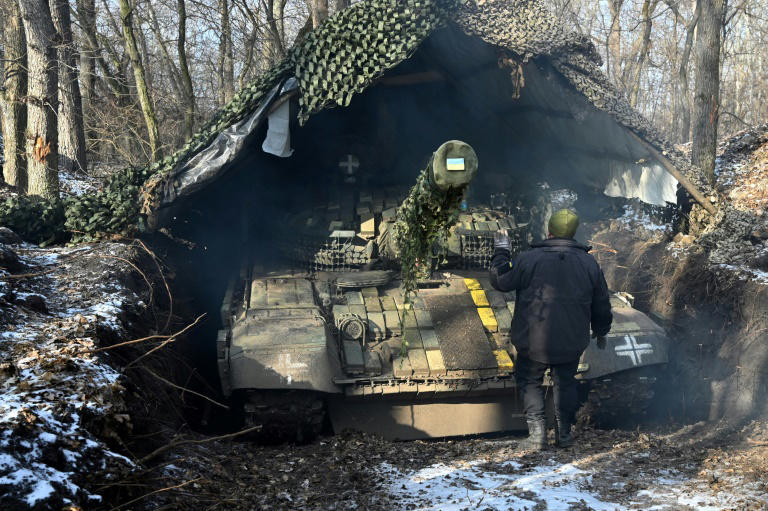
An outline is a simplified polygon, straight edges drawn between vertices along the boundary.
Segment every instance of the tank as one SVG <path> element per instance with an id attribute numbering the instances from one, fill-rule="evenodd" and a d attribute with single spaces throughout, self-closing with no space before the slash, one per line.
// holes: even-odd
<path id="1" fill-rule="evenodd" d="M 479 168 L 473 148 L 460 141 L 449 141 L 439 147 L 410 190 L 392 189 L 357 190 L 343 201 L 319 205 L 285 220 L 284 236 L 273 240 L 280 256 L 271 258 L 246 253 L 238 274 L 230 281 L 221 310 L 222 327 L 217 340 L 218 367 L 223 391 L 242 412 L 247 426 L 262 425 L 262 439 L 309 441 L 329 423 L 335 432 L 353 428 L 400 440 L 499 432 L 526 428 L 521 399 L 515 384 L 515 351 L 509 340 L 516 293 L 502 293 L 491 288 L 488 277 L 494 231 L 507 228 L 513 240 L 513 252 L 526 249 L 530 240 L 525 212 L 506 207 L 504 197 L 493 197 L 490 206 L 467 206 L 466 193 Z M 667 362 L 668 339 L 660 326 L 632 307 L 631 296 L 615 293 L 612 298 L 614 321 L 605 351 L 590 345 L 580 361 L 578 377 L 582 384 L 586 411 L 598 422 L 642 414 L 651 401 L 656 371 Z M 413 236 L 430 241 L 429 251 L 405 266 Z"/>

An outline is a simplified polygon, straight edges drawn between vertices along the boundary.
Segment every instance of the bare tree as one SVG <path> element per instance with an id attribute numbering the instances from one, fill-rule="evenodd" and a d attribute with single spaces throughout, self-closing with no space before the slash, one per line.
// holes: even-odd
<path id="1" fill-rule="evenodd" d="M 68 171 L 78 171 L 85 172 L 87 168 L 86 157 L 86 147 L 84 127 L 82 99 L 79 82 L 76 51 L 73 42 L 69 4 L 68 0 L 52 0 L 52 18 L 58 34 L 59 46 L 58 50 L 59 64 L 59 98 L 60 98 L 58 123 L 59 161 L 61 167 Z"/>
<path id="2" fill-rule="evenodd" d="M 696 70 L 692 140 L 692 162 L 701 168 L 710 180 L 714 182 L 714 174 L 717 143 L 718 123 L 720 111 L 720 63 L 721 41 L 725 0 L 698 0 L 699 19 L 696 31 L 696 46 L 694 51 Z"/>
<path id="3" fill-rule="evenodd" d="M 81 63 L 80 67 L 84 93 L 83 96 L 86 101 L 90 101 L 95 95 L 94 84 L 96 76 L 96 62 L 95 55 L 97 48 L 91 46 L 89 38 L 84 38 L 80 57 Z M 81 21 L 83 31 L 93 34 L 96 34 L 96 25 L 95 21 L 96 17 L 95 4 L 95 0 L 77 0 L 76 4 L 77 6 L 76 13 Z"/>
<path id="4" fill-rule="evenodd" d="M 27 62 L 26 41 L 21 13 L 16 0 L 1 0 L 0 11 L 5 21 L 2 25 L 2 44 L 4 48 L 2 63 L 2 80 L 0 84 L 0 108 L 4 152 L 3 176 L 6 182 L 21 191 L 26 191 L 27 181 L 24 134 L 27 121 L 24 99 L 27 94 Z"/>
<path id="5" fill-rule="evenodd" d="M 234 72 L 234 61 L 232 31 L 230 12 L 230 4 L 229 0 L 220 0 L 219 7 L 221 22 L 221 27 L 219 49 L 220 83 L 220 104 L 225 104 L 232 100 L 234 96 L 235 79 Z"/>
<path id="6" fill-rule="evenodd" d="M 19 5 L 23 18 L 28 50 L 28 77 L 26 149 L 28 176 L 28 194 L 53 198 L 58 196 L 58 140 L 57 136 L 58 88 L 57 34 L 52 21 L 50 7 L 47 0 L 20 0 Z"/>
<path id="7" fill-rule="evenodd" d="M 637 106 L 642 76 L 651 46 L 651 36 L 653 23 L 652 18 L 659 0 L 644 0 L 641 11 L 643 31 L 640 38 L 636 57 L 626 66 L 624 83 L 626 84 L 627 92 L 630 102 L 633 107 Z"/>
<path id="8" fill-rule="evenodd" d="M 607 74 L 617 81 L 621 74 L 620 60 L 621 56 L 621 21 L 620 17 L 622 8 L 625 0 L 610 0 L 609 4 L 611 13 L 611 25 L 606 42 L 607 46 L 606 57 L 606 70 Z"/>
<path id="9" fill-rule="evenodd" d="M 266 26 L 265 49 L 264 54 L 269 65 L 279 62 L 285 55 L 285 48 L 283 42 L 284 34 L 283 23 L 283 19 L 286 0 L 263 0 L 263 5 L 265 9 L 266 21 Z M 325 16 L 327 17 L 327 0 L 326 2 Z"/>
<path id="10" fill-rule="evenodd" d="M 183 92 L 185 106 L 184 125 L 185 138 L 189 139 L 193 135 L 195 116 L 195 99 L 193 87 L 188 64 L 186 48 L 186 27 L 187 17 L 185 0 L 177 0 L 178 24 L 178 33 L 177 48 L 179 64 L 181 88 Z"/>
<path id="11" fill-rule="evenodd" d="M 676 140 L 682 143 L 690 141 L 691 119 L 691 99 L 689 89 L 689 75 L 688 71 L 695 31 L 699 16 L 698 3 L 691 18 L 687 23 L 679 8 L 677 0 L 664 0 L 675 16 L 676 22 L 685 25 L 685 39 L 677 70 L 677 81 L 674 91 L 674 109 L 675 113 L 673 130 Z"/>
<path id="12" fill-rule="evenodd" d="M 137 44 L 133 26 L 133 7 L 129 4 L 129 0 L 119 0 L 120 11 L 123 29 L 123 35 L 125 47 L 130 59 L 131 65 L 133 69 L 137 92 L 148 134 L 153 162 L 161 158 L 161 151 L 157 120 L 147 84 L 146 75 Z"/>
<path id="13" fill-rule="evenodd" d="M 307 3 L 310 10 L 312 23 L 312 28 L 317 28 L 328 16 L 328 0 L 307 0 Z"/>

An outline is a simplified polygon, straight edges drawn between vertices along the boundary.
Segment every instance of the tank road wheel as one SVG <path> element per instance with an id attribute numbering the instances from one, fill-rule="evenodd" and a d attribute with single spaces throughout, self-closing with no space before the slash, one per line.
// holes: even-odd
<path id="1" fill-rule="evenodd" d="M 246 427 L 261 426 L 262 428 L 255 437 L 259 441 L 270 444 L 287 442 L 308 443 L 315 439 L 322 431 L 326 412 L 324 402 L 317 393 L 310 391 L 288 390 L 283 391 L 275 390 L 273 391 L 248 391 L 245 396 L 243 407 L 245 423 Z"/>
<path id="2" fill-rule="evenodd" d="M 578 421 L 592 424 L 601 429 L 632 427 L 645 420 L 648 411 L 653 401 L 658 371 L 657 367 L 644 367 L 604 376 L 590 381 L 586 386 L 586 395 L 582 394 L 583 405 L 577 415 Z"/>

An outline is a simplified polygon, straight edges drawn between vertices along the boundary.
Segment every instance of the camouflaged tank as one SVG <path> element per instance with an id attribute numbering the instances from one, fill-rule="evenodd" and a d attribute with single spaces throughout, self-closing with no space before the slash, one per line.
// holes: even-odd
<path id="1" fill-rule="evenodd" d="M 526 428 L 522 406 L 515 383 L 515 351 L 508 341 L 516 294 L 495 291 L 487 279 L 495 230 L 508 229 L 518 252 L 528 247 L 528 227 L 504 210 L 466 207 L 459 200 L 477 170 L 477 160 L 469 145 L 454 141 L 442 145 L 410 194 L 400 190 L 361 191 L 353 204 L 326 204 L 291 219 L 293 237 L 281 243 L 281 264 L 270 266 L 254 257 L 245 257 L 238 276 L 231 280 L 221 311 L 223 327 L 217 340 L 219 369 L 223 391 L 241 406 L 247 425 L 263 425 L 262 437 L 273 440 L 306 440 L 320 433 L 328 416 L 335 433 L 348 428 L 378 433 L 391 439 L 411 439 L 485 433 Z M 612 299 L 614 321 L 606 350 L 598 350 L 592 342 L 580 361 L 579 374 L 590 413 L 599 420 L 642 415 L 651 400 L 654 371 L 667 362 L 668 340 L 662 328 L 633 307 L 627 295 L 615 294 Z M 418 198 L 417 187 L 437 197 L 452 195 L 459 217 L 436 250 L 441 263 L 419 282 L 416 297 L 406 299 L 400 277 L 394 231 L 403 206 Z M 344 219 L 343 208 L 353 213 Z"/>

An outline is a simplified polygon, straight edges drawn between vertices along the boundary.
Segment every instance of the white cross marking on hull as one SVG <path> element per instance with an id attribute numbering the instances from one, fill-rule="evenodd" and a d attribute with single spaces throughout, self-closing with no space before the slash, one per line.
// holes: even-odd
<path id="1" fill-rule="evenodd" d="M 631 335 L 625 335 L 624 339 L 626 343 L 624 345 L 615 347 L 616 356 L 627 356 L 631 360 L 633 365 L 635 366 L 642 362 L 642 355 L 650 355 L 654 353 L 653 347 L 651 343 L 638 344 L 635 337 Z"/>

